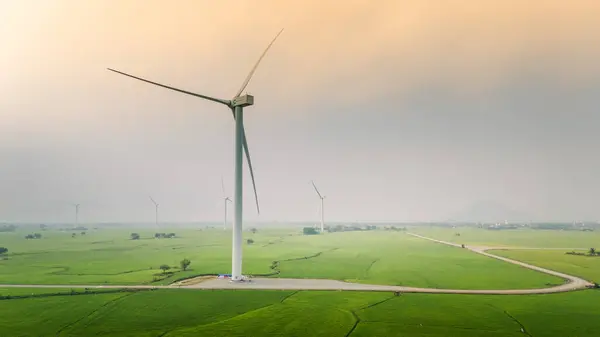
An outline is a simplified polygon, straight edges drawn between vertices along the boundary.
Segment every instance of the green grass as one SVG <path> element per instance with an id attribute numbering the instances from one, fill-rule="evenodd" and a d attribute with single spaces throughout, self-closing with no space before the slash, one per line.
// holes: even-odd
<path id="1" fill-rule="evenodd" d="M 265 274 L 273 272 L 270 267 L 274 261 L 279 261 L 280 277 L 311 278 L 327 278 L 366 283 L 461 289 L 498 289 L 535 288 L 562 283 L 561 279 L 481 256 L 468 251 L 433 243 L 401 233 L 379 231 L 338 233 L 306 237 L 293 230 L 262 230 L 255 234 L 244 232 L 245 238 L 254 238 L 254 245 L 244 245 L 243 271 L 248 274 Z M 8 260 L 0 260 L 0 284 L 71 284 L 75 285 L 98 284 L 167 284 L 177 279 L 200 274 L 226 273 L 230 271 L 231 258 L 230 231 L 177 229 L 178 237 L 173 239 L 151 239 L 152 232 L 140 232 L 143 240 L 129 240 L 129 234 L 135 230 L 103 229 L 73 238 L 69 232 L 45 231 L 40 240 L 24 240 L 24 233 L 1 233 L 0 237 L 9 249 Z M 178 262 L 187 257 L 192 261 L 189 271 L 178 270 Z M 167 277 L 157 268 L 162 264 L 171 265 L 173 274 Z"/>
<path id="2" fill-rule="evenodd" d="M 83 288 L 2 288 L 0 285 L 0 296 L 34 296 L 46 294 L 69 293 L 73 291 L 78 292 L 84 292 L 87 290 Z M 97 293 L 102 292 L 114 292 L 116 289 L 89 289 L 88 291 Z"/>
<path id="3" fill-rule="evenodd" d="M 553 270 L 577 276 L 593 282 L 600 282 L 600 257 L 578 256 L 565 254 L 566 251 L 560 250 L 493 250 L 491 253 L 543 267 Z M 580 251 L 585 253 L 587 251 Z"/>
<path id="4" fill-rule="evenodd" d="M 520 331 L 522 325 L 531 336 L 595 336 L 600 328 L 597 313 L 600 291 L 591 290 L 550 295 L 508 296 L 405 294 L 396 297 L 389 293 L 257 291 L 204 291 L 183 290 L 160 290 L 131 293 L 70 296 L 24 299 L 0 300 L 0 336 L 113 336 L 117 337 L 152 336 L 347 336 L 350 331 L 352 337 L 373 336 L 525 336 Z"/>
<path id="5" fill-rule="evenodd" d="M 527 336 L 520 331 L 523 326 L 531 336 L 595 336 L 600 329 L 597 315 L 600 291 L 592 290 L 550 295 L 501 296 L 407 294 L 397 296 L 387 293 L 300 291 L 213 291 L 184 289 L 69 295 L 71 288 L 57 289 L 5 288 L 0 287 L 0 295 L 33 296 L 0 300 L 0 336 L 114 336 L 118 337 L 201 336 L 424 336 Z M 260 230 L 257 234 L 243 233 L 256 241 L 254 245 L 244 245 L 244 270 L 249 274 L 270 273 L 273 261 L 279 261 L 280 277 L 329 278 L 368 283 L 444 288 L 483 289 L 531 288 L 560 283 L 559 279 L 476 254 L 470 251 L 434 243 L 398 232 L 362 232 L 338 233 L 319 236 L 302 236 L 291 230 Z M 177 229 L 178 238 L 129 240 L 129 234 L 138 230 L 118 229 L 100 229 L 72 239 L 69 232 L 45 231 L 41 240 L 24 240 L 24 232 L 0 233 L 1 245 L 10 248 L 6 260 L 0 260 L 0 283 L 51 284 L 138 284 L 164 278 L 157 266 L 167 264 L 174 267 L 174 274 L 156 283 L 168 283 L 177 278 L 199 274 L 228 272 L 230 268 L 230 231 Z M 593 247 L 598 237 L 596 233 L 540 231 L 506 231 L 494 232 L 476 229 L 460 229 L 461 237 L 454 237 L 455 230 L 421 228 L 415 231 L 425 235 L 460 243 L 530 247 Z M 497 254 L 588 278 L 598 276 L 600 258 L 564 255 L 564 251 L 504 250 Z M 184 272 L 176 268 L 182 258 L 192 259 L 191 270 Z M 56 292 L 65 293 L 59 296 L 37 297 Z M 141 232 L 142 237 L 151 237 L 151 232 Z"/>
<path id="6" fill-rule="evenodd" d="M 520 331 L 521 324 L 531 336 L 595 336 L 600 326 L 600 320 L 596 320 L 597 312 L 597 302 L 600 298 L 600 291 L 589 290 L 580 292 L 545 295 L 521 296 L 429 295 L 420 294 L 404 295 L 372 308 L 359 311 L 358 316 L 361 321 L 352 337 L 389 334 L 394 336 L 524 336 Z"/>
<path id="7" fill-rule="evenodd" d="M 548 248 L 581 248 L 600 247 L 600 231 L 591 232 L 575 231 L 545 230 L 518 229 L 514 230 L 493 230 L 465 227 L 453 228 L 455 229 L 424 226 L 420 227 L 409 228 L 412 232 L 437 239 L 462 244 L 466 244 L 486 246 Z M 457 232 L 461 236 L 455 236 Z"/>
<path id="8" fill-rule="evenodd" d="M 329 245 L 319 257 L 281 262 L 281 277 L 306 278 L 330 278 L 365 283 L 441 288 L 468 289 L 506 289 L 543 287 L 547 284 L 562 284 L 561 279 L 515 266 L 504 262 L 482 256 L 469 251 L 430 242 L 401 233 L 362 233 L 356 232 L 321 237 Z M 365 244 L 365 238 L 373 240 L 369 244 Z M 422 266 L 435 266 L 435 268 L 426 268 Z"/>
<path id="9" fill-rule="evenodd" d="M 259 310 L 282 300 L 292 293 L 272 291 L 268 292 L 240 291 L 231 292 L 217 291 L 166 290 L 166 291 L 141 292 L 130 295 L 127 300 L 113 307 L 104 307 L 93 314 L 86 317 L 65 331 L 66 336 L 100 335 L 139 336 L 158 336 L 170 331 L 184 329 L 188 327 L 201 326 L 217 322 L 226 321 L 247 313 Z M 138 332 L 144 330 L 144 335 Z"/>
<path id="10" fill-rule="evenodd" d="M 53 336 L 64 328 L 75 322 L 81 318 L 92 314 L 101 307 L 113 304 L 128 295 L 125 293 L 119 293 L 117 294 L 87 295 L 22 299 L 0 300 L 0 335 L 3 336 L 19 337 L 24 336 Z"/>

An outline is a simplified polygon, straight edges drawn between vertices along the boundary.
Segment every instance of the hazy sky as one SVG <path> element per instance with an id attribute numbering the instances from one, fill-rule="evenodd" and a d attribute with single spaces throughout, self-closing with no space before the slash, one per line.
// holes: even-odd
<path id="1" fill-rule="evenodd" d="M 174 221 L 218 220 L 222 218 L 221 175 L 229 193 L 233 188 L 233 118 L 225 107 L 120 76 L 105 70 L 111 67 L 193 91 L 227 99 L 231 98 L 266 45 L 281 28 L 286 29 L 265 59 L 246 91 L 255 96 L 255 106 L 246 109 L 246 131 L 254 164 L 262 212 L 256 215 L 249 176 L 245 174 L 245 218 L 251 221 L 318 220 L 319 202 L 309 182 L 313 178 L 326 198 L 326 219 L 346 221 L 424 221 L 466 217 L 475 220 L 574 220 L 599 218 L 600 146 L 600 2 L 596 0 L 477 0 L 349 1 L 327 0 L 280 1 L 126 0 L 2 0 L 0 8 L 0 221 L 72 221 L 72 202 L 81 202 L 81 221 L 150 221 L 154 216 L 149 194 L 161 204 L 161 218 Z"/>

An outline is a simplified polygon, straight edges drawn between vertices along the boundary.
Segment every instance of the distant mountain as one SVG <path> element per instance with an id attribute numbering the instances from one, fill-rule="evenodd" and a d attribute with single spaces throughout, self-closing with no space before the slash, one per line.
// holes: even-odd
<path id="1" fill-rule="evenodd" d="M 452 218 L 453 220 L 461 222 L 497 222 L 502 223 L 506 220 L 509 222 L 527 222 L 532 219 L 531 214 L 520 210 L 513 209 L 499 202 L 493 201 L 479 201 L 462 211 L 456 214 Z"/>

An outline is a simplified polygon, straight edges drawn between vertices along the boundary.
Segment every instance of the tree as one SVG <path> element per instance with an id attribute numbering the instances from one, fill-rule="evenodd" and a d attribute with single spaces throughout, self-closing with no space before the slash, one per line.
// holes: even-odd
<path id="1" fill-rule="evenodd" d="M 314 228 L 310 227 L 309 227 L 304 227 L 303 230 L 303 234 L 306 235 L 315 235 L 320 233 Z"/>
<path id="2" fill-rule="evenodd" d="M 184 259 L 180 261 L 181 270 L 182 268 L 184 272 L 185 270 L 186 272 L 186 270 L 189 266 L 191 263 L 191 261 L 189 259 L 185 258 Z"/>
<path id="3" fill-rule="evenodd" d="M 174 233 L 155 233 L 154 237 L 157 238 L 173 238 L 177 235 Z"/>
<path id="4" fill-rule="evenodd" d="M 596 255 L 596 249 L 594 248 L 590 248 L 589 251 L 589 255 Z"/>
<path id="5" fill-rule="evenodd" d="M 251 228 L 250 230 L 254 235 L 257 231 L 257 229 L 255 228 Z"/>
<path id="6" fill-rule="evenodd" d="M 72 234 L 73 239 L 76 235 L 76 233 L 72 233 Z"/>
<path id="7" fill-rule="evenodd" d="M 43 236 L 42 235 L 38 233 L 34 233 L 33 235 L 35 239 L 39 239 Z"/>
<path id="8" fill-rule="evenodd" d="M 131 240 L 136 240 L 140 239 L 140 235 L 137 233 L 131 233 L 130 236 Z"/>
<path id="9" fill-rule="evenodd" d="M 79 234 L 84 235 L 86 234 L 86 232 L 82 232 Z"/>
<path id="10" fill-rule="evenodd" d="M 159 268 L 162 270 L 165 275 L 166 273 L 170 268 L 171 270 L 171 267 L 165 264 L 161 265 Z"/>
<path id="11" fill-rule="evenodd" d="M 8 249 L 4 247 L 0 247 L 0 254 L 4 254 L 8 252 Z"/>
<path id="12" fill-rule="evenodd" d="M 247 244 L 253 244 L 254 242 L 254 240 L 252 239 L 247 239 Z"/>

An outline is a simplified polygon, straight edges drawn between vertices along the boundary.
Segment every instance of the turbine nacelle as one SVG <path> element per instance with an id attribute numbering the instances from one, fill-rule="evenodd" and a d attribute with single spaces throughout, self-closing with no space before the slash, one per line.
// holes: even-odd
<path id="1" fill-rule="evenodd" d="M 231 105 L 232 107 L 236 107 L 238 106 L 243 107 L 250 106 L 254 104 L 254 96 L 246 94 L 241 96 L 236 97 L 231 101 Z"/>

